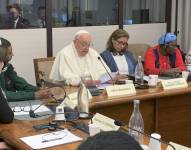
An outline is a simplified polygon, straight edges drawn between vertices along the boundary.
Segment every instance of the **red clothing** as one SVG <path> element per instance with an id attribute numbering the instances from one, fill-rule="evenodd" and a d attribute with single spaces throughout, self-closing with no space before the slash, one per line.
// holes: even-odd
<path id="1" fill-rule="evenodd" d="M 160 73 L 160 71 L 164 71 L 168 69 L 170 69 L 170 62 L 168 54 L 167 56 L 163 56 L 160 52 L 160 46 L 158 45 L 154 47 L 149 49 L 146 53 L 144 59 L 144 66 L 145 74 L 147 75 L 151 74 L 155 74 L 159 75 Z M 179 68 L 181 71 L 186 70 L 186 68 L 183 61 L 180 51 L 177 47 L 175 53 L 176 53 L 175 68 Z M 156 58 L 154 57 L 156 57 L 153 51 L 155 49 L 157 49 L 159 57 L 159 61 L 160 67 L 158 68 L 156 68 L 155 63 Z"/>

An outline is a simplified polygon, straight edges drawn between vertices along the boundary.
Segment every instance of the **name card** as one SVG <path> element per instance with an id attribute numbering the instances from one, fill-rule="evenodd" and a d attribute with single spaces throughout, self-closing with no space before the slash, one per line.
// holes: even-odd
<path id="1" fill-rule="evenodd" d="M 133 84 L 125 84 L 123 85 L 115 85 L 107 87 L 106 88 L 107 93 L 108 97 L 114 97 L 130 95 L 135 95 L 136 93 L 136 92 L 135 88 Z"/>
<path id="2" fill-rule="evenodd" d="M 77 100 L 78 92 L 73 92 L 75 93 L 68 94 L 66 98 L 64 99 L 63 104 L 73 109 L 76 107 L 77 107 L 78 103 L 78 98 Z M 92 99 L 92 96 L 90 92 L 89 91 L 88 89 L 88 95 L 89 99 Z"/>
<path id="3" fill-rule="evenodd" d="M 176 79 L 162 80 L 161 81 L 164 91 L 165 90 L 175 89 L 184 88 L 188 87 L 188 85 L 185 79 L 183 78 L 176 78 Z"/>
<path id="4" fill-rule="evenodd" d="M 115 125 L 114 122 L 114 120 L 101 114 L 97 113 L 96 113 L 92 119 L 93 124 L 94 124 L 98 127 L 103 131 L 115 131 L 119 130 L 120 127 Z"/>

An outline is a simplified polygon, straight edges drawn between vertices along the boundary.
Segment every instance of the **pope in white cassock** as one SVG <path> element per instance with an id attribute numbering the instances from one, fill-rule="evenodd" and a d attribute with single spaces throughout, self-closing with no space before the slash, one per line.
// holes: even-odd
<path id="1" fill-rule="evenodd" d="M 90 47 L 92 38 L 91 37 L 90 33 L 84 30 L 79 30 L 75 35 L 74 39 L 72 43 L 68 45 L 60 51 L 58 52 L 53 65 L 50 75 L 50 79 L 58 81 L 61 81 L 66 80 L 68 84 L 74 85 L 78 85 L 81 80 L 81 77 L 86 76 L 88 73 L 89 77 L 91 74 L 91 80 L 89 80 L 89 83 L 93 85 L 99 84 L 101 75 L 106 74 L 106 71 L 102 64 L 98 59 L 99 55 L 97 51 L 91 48 Z M 104 62 L 102 59 L 102 61 L 109 72 L 110 72 L 109 68 L 107 66 Z"/>

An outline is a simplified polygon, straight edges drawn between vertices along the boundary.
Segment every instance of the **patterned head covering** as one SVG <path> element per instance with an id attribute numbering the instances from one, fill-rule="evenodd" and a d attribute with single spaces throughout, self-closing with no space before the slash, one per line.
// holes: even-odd
<path id="1" fill-rule="evenodd" d="M 171 42 L 176 40 L 177 39 L 176 35 L 175 35 L 172 33 L 167 33 L 162 36 L 160 38 L 158 42 L 160 43 L 158 44 L 167 44 Z"/>

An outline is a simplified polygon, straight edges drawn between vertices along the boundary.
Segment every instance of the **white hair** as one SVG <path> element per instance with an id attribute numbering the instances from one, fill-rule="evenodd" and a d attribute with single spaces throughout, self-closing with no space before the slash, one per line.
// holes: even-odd
<path id="1" fill-rule="evenodd" d="M 90 36 L 90 33 L 88 31 L 84 30 L 80 30 L 77 32 L 76 33 L 74 38 L 77 39 L 80 35 L 85 34 L 89 34 Z"/>

